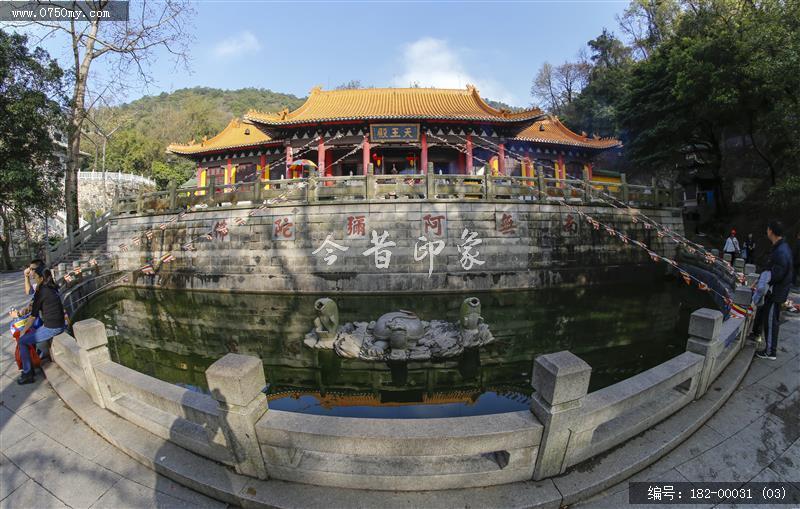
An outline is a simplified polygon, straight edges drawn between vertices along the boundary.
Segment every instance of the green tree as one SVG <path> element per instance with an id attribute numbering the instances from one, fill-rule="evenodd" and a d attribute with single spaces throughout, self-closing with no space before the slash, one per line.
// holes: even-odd
<path id="1" fill-rule="evenodd" d="M 724 183 L 729 175 L 747 171 L 739 160 L 751 153 L 755 158 L 750 171 L 774 184 L 782 174 L 797 172 L 797 157 L 800 153 L 796 134 L 800 117 L 800 43 L 797 36 L 800 25 L 800 11 L 797 0 L 786 1 L 744 2 L 720 0 L 697 2 L 681 16 L 674 35 L 662 43 L 647 60 L 638 63 L 630 79 L 621 110 L 621 120 L 630 135 L 626 145 L 629 156 L 638 164 L 652 168 L 674 167 L 688 152 L 712 173 L 719 196 L 717 202 L 720 211 L 725 209 Z"/>
<path id="2" fill-rule="evenodd" d="M 64 193 L 68 226 L 77 229 L 79 221 L 78 212 L 78 187 L 77 176 L 81 163 L 81 140 L 85 120 L 92 103 L 90 86 L 98 77 L 98 68 L 94 62 L 103 62 L 105 71 L 115 73 L 106 77 L 106 82 L 118 84 L 138 78 L 139 83 L 145 84 L 152 81 L 147 69 L 156 48 L 162 48 L 169 57 L 174 57 L 176 63 L 185 63 L 191 40 L 186 26 L 194 13 L 191 3 L 186 0 L 162 0 L 158 2 L 138 2 L 129 9 L 130 18 L 124 22 L 110 20 L 102 16 L 84 17 L 85 21 L 40 21 L 32 23 L 42 26 L 45 37 L 65 37 L 72 56 L 70 74 L 73 83 L 67 116 L 67 164 Z M 110 10 L 110 4 L 106 0 L 92 3 L 97 10 Z M 70 8 L 78 14 L 82 9 L 73 2 Z"/>
<path id="3" fill-rule="evenodd" d="M 63 171 L 60 163 L 53 155 L 54 145 L 50 130 L 56 130 L 62 125 L 61 104 L 63 100 L 62 81 L 63 72 L 54 60 L 40 47 L 30 51 L 27 46 L 27 37 L 19 34 L 10 34 L 0 30 L 0 218 L 3 224 L 0 246 L 4 265 L 8 269 L 12 268 L 9 250 L 13 223 L 30 220 L 34 215 L 50 215 L 62 205 L 61 182 Z"/>
<path id="4" fill-rule="evenodd" d="M 194 173 L 194 165 L 189 161 L 177 161 L 169 163 L 161 161 L 153 161 L 151 169 L 152 178 L 156 181 L 160 189 L 165 189 L 171 182 L 179 186 L 191 177 Z"/>
<path id="5" fill-rule="evenodd" d="M 591 67 L 585 87 L 564 112 L 564 121 L 573 130 L 608 136 L 620 137 L 622 133 L 618 115 L 619 102 L 625 91 L 633 63 L 630 49 L 612 33 L 605 29 L 600 35 L 587 43 L 590 50 L 589 60 Z"/>

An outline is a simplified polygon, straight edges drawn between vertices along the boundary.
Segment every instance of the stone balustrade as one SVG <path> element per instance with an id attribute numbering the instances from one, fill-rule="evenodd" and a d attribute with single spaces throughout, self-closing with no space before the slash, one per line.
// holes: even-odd
<path id="1" fill-rule="evenodd" d="M 544 433 L 534 473 L 534 480 L 564 473 L 569 467 L 610 449 L 658 423 L 694 400 L 703 396 L 713 382 L 741 349 L 751 320 L 731 318 L 723 322 L 723 314 L 717 310 L 701 309 L 691 314 L 687 351 L 668 361 L 604 389 L 587 393 L 592 368 L 572 353 L 565 351 L 540 356 L 535 360 L 532 381 L 535 392 L 532 403 L 531 410 L 544 425 Z M 740 298 L 744 299 L 746 292 L 742 289 Z"/>
<path id="2" fill-rule="evenodd" d="M 285 205 L 294 206 L 336 202 L 349 204 L 390 202 L 442 202 L 465 201 L 506 202 L 536 202 L 565 201 L 588 204 L 607 204 L 609 197 L 637 207 L 678 207 L 676 190 L 654 186 L 628 184 L 623 174 L 622 183 L 610 183 L 590 180 L 586 174 L 583 179 L 557 179 L 540 175 L 536 177 L 434 174 L 432 167 L 427 173 L 406 175 L 356 175 L 337 177 L 312 176 L 308 178 L 247 181 L 222 185 L 209 176 L 207 185 L 180 189 L 172 185 L 167 190 L 116 198 L 112 209 L 118 214 L 134 214 L 157 213 L 199 206 L 238 206 L 272 200 L 276 206 Z"/>
<path id="3" fill-rule="evenodd" d="M 263 390 L 266 384 L 261 359 L 230 353 L 205 370 L 210 394 L 196 392 L 164 382 L 119 365 L 110 359 L 104 324 L 91 318 L 74 324 L 74 338 L 65 332 L 54 339 L 53 360 L 99 405 L 162 438 L 195 453 L 234 467 L 238 474 L 344 488 L 411 491 L 478 487 L 544 478 L 564 473 L 568 468 L 612 448 L 664 420 L 704 394 L 741 348 L 751 319 L 724 319 L 719 311 L 702 308 L 691 315 L 687 351 L 655 367 L 604 389 L 588 392 L 592 367 L 567 350 L 539 356 L 534 362 L 532 384 L 535 391 L 530 412 L 438 419 L 378 419 L 333 417 L 269 410 Z M 747 300 L 748 288 L 739 288 L 736 299 Z"/>
<path id="4" fill-rule="evenodd" d="M 90 221 L 76 231 L 68 228 L 66 237 L 45 252 L 46 263 L 49 265 L 55 265 L 74 249 L 84 242 L 89 240 L 97 234 L 107 228 L 112 213 L 109 211 L 97 218 L 93 216 Z"/>

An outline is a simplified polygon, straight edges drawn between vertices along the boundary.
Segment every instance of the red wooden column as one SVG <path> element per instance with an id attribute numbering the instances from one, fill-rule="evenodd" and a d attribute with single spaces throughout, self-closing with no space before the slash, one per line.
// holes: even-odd
<path id="1" fill-rule="evenodd" d="M 228 158 L 227 161 L 227 165 L 225 173 L 224 184 L 230 184 L 232 167 L 232 159 Z"/>
<path id="2" fill-rule="evenodd" d="M 261 180 L 269 180 L 270 178 L 269 172 L 267 171 L 266 164 L 266 156 L 267 155 L 263 154 L 260 156 L 261 176 Z"/>
<path id="3" fill-rule="evenodd" d="M 318 170 L 319 176 L 328 176 L 326 165 L 325 149 L 324 140 L 321 135 L 318 140 Z"/>
<path id="4" fill-rule="evenodd" d="M 473 150 L 472 135 L 468 133 L 466 141 L 466 166 L 465 173 L 471 175 L 473 174 Z"/>
<path id="5" fill-rule="evenodd" d="M 420 159 L 421 173 L 426 174 L 428 165 L 428 147 L 426 134 L 424 132 L 420 134 L 421 146 L 421 154 Z"/>
<path id="6" fill-rule="evenodd" d="M 586 165 L 588 172 L 588 176 L 590 180 L 593 178 L 593 164 L 594 163 L 590 162 Z"/>
<path id="7" fill-rule="evenodd" d="M 503 142 L 498 145 L 498 174 L 502 176 L 506 176 L 505 169 L 505 147 Z"/>
<path id="8" fill-rule="evenodd" d="M 293 154 L 291 145 L 287 144 L 285 148 L 286 152 L 285 163 L 286 169 L 286 173 L 285 178 L 290 180 L 293 176 L 289 174 L 289 168 L 293 162 Z"/>
<path id="9" fill-rule="evenodd" d="M 363 174 L 366 175 L 368 174 L 368 167 L 370 163 L 370 146 L 369 137 L 365 134 L 363 143 L 362 154 Z"/>
<path id="10" fill-rule="evenodd" d="M 564 159 L 563 155 L 558 155 L 558 166 L 559 170 L 555 176 L 560 180 L 566 179 L 566 168 Z M 561 182 L 558 182 L 558 187 L 562 187 Z"/>

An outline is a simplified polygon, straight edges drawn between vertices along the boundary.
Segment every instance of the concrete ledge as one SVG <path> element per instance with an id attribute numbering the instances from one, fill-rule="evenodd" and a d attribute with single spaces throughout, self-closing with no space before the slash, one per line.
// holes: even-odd
<path id="1" fill-rule="evenodd" d="M 87 394 L 56 364 L 50 363 L 44 367 L 48 380 L 59 396 L 83 421 L 104 438 L 137 461 L 176 482 L 216 499 L 247 508 L 292 508 L 327 509 L 334 507 L 379 507 L 386 509 L 413 507 L 424 507 L 433 509 L 459 507 L 490 507 L 558 509 L 562 498 L 551 481 L 521 482 L 499 486 L 436 491 L 397 492 L 357 490 L 326 487 L 272 480 L 264 481 L 237 474 L 230 468 L 188 451 L 141 428 L 94 404 Z"/>
<path id="2" fill-rule="evenodd" d="M 660 423 L 612 450 L 589 459 L 572 467 L 564 474 L 552 479 L 563 497 L 562 504 L 567 505 L 584 499 L 606 488 L 624 480 L 651 464 L 682 443 L 698 429 L 725 403 L 744 377 L 751 363 L 755 348 L 754 344 L 748 344 L 734 358 L 728 367 L 711 386 L 703 397 L 690 403 L 680 410 Z"/>
<path id="3" fill-rule="evenodd" d="M 709 419 L 725 402 L 745 375 L 752 360 L 754 345 L 747 344 L 702 398 L 684 407 L 681 411 L 615 449 L 578 465 L 559 477 L 536 482 L 528 481 L 483 488 L 470 488 L 454 490 L 393 492 L 344 489 L 270 480 L 263 481 L 236 474 L 231 469 L 179 447 L 95 405 L 86 393 L 57 365 L 50 363 L 45 366 L 48 381 L 68 406 L 95 431 L 134 459 L 177 482 L 209 496 L 248 508 L 276 507 L 282 508 L 378 507 L 389 509 L 412 506 L 434 508 L 459 507 L 557 508 L 586 498 L 630 476 L 659 459 L 685 440 Z"/>
<path id="4" fill-rule="evenodd" d="M 531 447 L 539 444 L 542 432 L 542 424 L 528 411 L 478 416 L 431 419 L 377 419 L 321 416 L 271 410 L 256 426 L 259 442 L 268 445 L 334 453 L 370 455 L 405 456 L 470 455 L 493 451 Z"/>
<path id="5" fill-rule="evenodd" d="M 528 411 L 479 416 L 432 419 L 381 419 L 320 416 L 280 411 L 269 411 L 256 425 L 256 431 L 270 477 L 290 481 L 337 487 L 380 490 L 441 490 L 511 483 L 531 479 L 543 428 L 537 419 Z"/>

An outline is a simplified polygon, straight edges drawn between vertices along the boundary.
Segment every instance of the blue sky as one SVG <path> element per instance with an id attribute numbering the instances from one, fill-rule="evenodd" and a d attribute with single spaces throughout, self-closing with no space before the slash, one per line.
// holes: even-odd
<path id="1" fill-rule="evenodd" d="M 521 106 L 530 104 L 530 84 L 537 70 L 545 60 L 557 64 L 571 58 L 605 27 L 618 33 L 615 17 L 626 8 L 627 1 L 475 2 L 250 2 L 207 0 L 197 3 L 193 29 L 196 39 L 191 55 L 190 72 L 177 71 L 165 53 L 160 53 L 150 69 L 156 82 L 146 90 L 131 90 L 126 98 L 195 86 L 226 88 L 258 87 L 305 96 L 314 85 L 330 88 L 354 78 L 369 86 L 407 86 L 414 81 L 424 86 L 461 88 L 468 82 L 477 85 L 483 96 Z"/>

